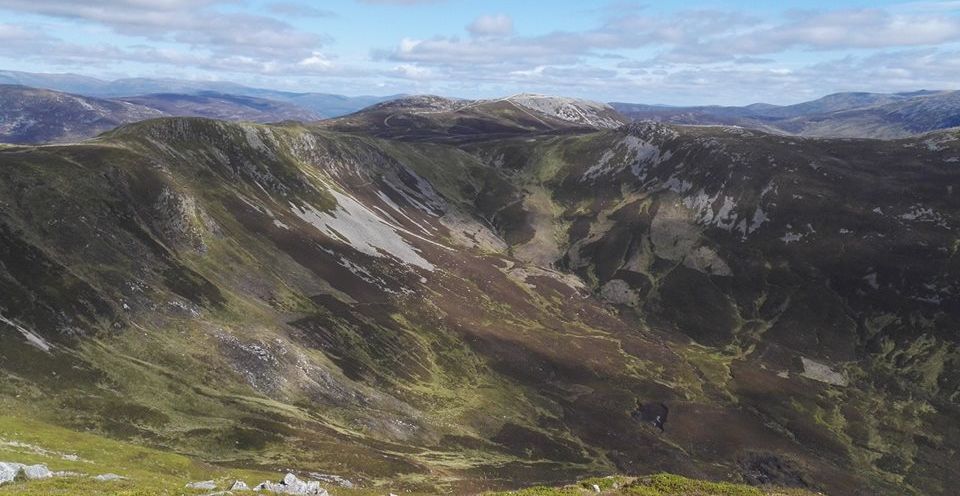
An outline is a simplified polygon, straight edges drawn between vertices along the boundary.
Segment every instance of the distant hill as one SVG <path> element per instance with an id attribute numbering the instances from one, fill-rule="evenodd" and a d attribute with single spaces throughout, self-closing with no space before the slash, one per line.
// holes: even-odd
<path id="1" fill-rule="evenodd" d="M 437 96 L 421 96 L 407 97 L 378 104 L 347 116 L 322 122 L 318 125 L 341 131 L 359 132 L 397 139 L 419 140 L 469 141 L 529 133 L 552 133 L 616 128 L 628 123 L 628 119 L 606 104 L 579 99 L 541 95 L 522 94 L 500 99 L 480 100 L 449 99 Z"/>
<path id="2" fill-rule="evenodd" d="M 20 144 L 75 141 L 92 137 L 123 124 L 167 116 L 184 116 L 205 117 L 236 121 L 277 122 L 290 120 L 301 121 L 321 120 L 321 115 L 292 104 L 253 97 L 206 92 L 196 95 L 162 93 L 114 99 L 90 97 L 16 85 L 0 85 L 0 142 Z"/>
<path id="3" fill-rule="evenodd" d="M 0 85 L 0 143 L 32 143 L 72 141 L 90 137 L 124 124 L 164 116 L 162 111 L 133 103 L 80 96 L 48 90 L 9 85 Z"/>
<path id="4" fill-rule="evenodd" d="M 905 137 L 960 125 L 960 92 L 952 91 L 923 91 L 890 94 L 872 93 L 837 93 L 815 100 L 787 106 L 756 104 L 740 107 L 709 106 L 675 107 L 614 102 L 610 104 L 621 113 L 635 120 L 645 120 L 684 125 L 733 125 L 776 133 L 816 137 L 880 138 L 884 139 Z"/>
<path id="5" fill-rule="evenodd" d="M 126 97 L 145 94 L 172 93 L 190 95 L 202 95 L 210 92 L 268 99 L 292 104 L 325 117 L 335 117 L 348 114 L 377 103 L 397 98 L 400 95 L 384 96 L 347 96 L 332 94 L 305 92 L 293 92 L 254 88 L 226 81 L 193 81 L 163 78 L 127 78 L 108 81 L 72 74 L 45 74 L 14 71 L 0 71 L 0 84 L 15 84 L 97 97 Z"/>
<path id="6" fill-rule="evenodd" d="M 322 115 L 293 104 L 248 96 L 225 94 L 209 91 L 205 91 L 197 94 L 162 93 L 120 98 L 119 100 L 152 108 L 163 112 L 167 115 L 205 117 L 226 120 L 241 120 L 257 122 L 274 122 L 287 120 L 310 121 L 322 119 Z"/>

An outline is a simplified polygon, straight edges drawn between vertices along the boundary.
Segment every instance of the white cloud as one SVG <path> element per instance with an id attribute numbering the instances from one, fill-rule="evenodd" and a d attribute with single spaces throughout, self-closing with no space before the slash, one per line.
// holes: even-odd
<path id="1" fill-rule="evenodd" d="M 387 74 L 394 77 L 398 77 L 406 79 L 419 80 L 425 80 L 429 79 L 433 76 L 433 72 L 429 69 L 410 64 L 402 64 L 395 67 Z"/>
<path id="2" fill-rule="evenodd" d="M 865 48 L 882 48 L 924 45 L 933 45 L 960 40 L 960 18 L 939 13 L 896 14 L 880 9 L 847 9 L 825 12 L 794 12 L 785 23 L 740 34 L 721 37 L 717 41 L 730 51 L 743 54 L 774 53 L 796 47 L 820 50 L 835 50 Z"/>
<path id="3" fill-rule="evenodd" d="M 840 90 L 892 91 L 953 87 L 960 76 L 960 1 L 922 1 L 880 8 L 792 11 L 761 16 L 722 10 L 688 10 L 664 14 L 629 3 L 581 11 L 596 20 L 591 28 L 526 35 L 507 12 L 477 17 L 457 37 L 417 31 L 371 51 L 372 61 L 355 52 L 369 47 L 331 44 L 326 35 L 311 30 L 305 17 L 328 17 L 336 15 L 305 0 L 126 0 L 76 1 L 66 0 L 0 0 L 0 55 L 24 68 L 30 59 L 45 67 L 98 68 L 121 71 L 128 67 L 153 67 L 152 72 L 189 69 L 215 77 L 260 81 L 327 81 L 329 77 L 349 80 L 352 88 L 389 88 L 399 92 L 427 89 L 466 97 L 523 91 L 567 94 L 592 98 L 675 103 L 746 103 L 750 100 L 798 100 Z M 355 0 L 367 4 L 444 8 L 442 0 Z M 120 34 L 102 42 L 81 39 L 72 33 L 105 31 Z M 314 23 L 360 22 L 364 20 L 336 18 Z M 58 31 L 57 24 L 81 28 Z"/>
<path id="4" fill-rule="evenodd" d="M 72 20 L 106 27 L 122 35 L 154 41 L 182 43 L 196 49 L 205 49 L 223 57 L 240 54 L 267 59 L 286 56 L 296 57 L 311 53 L 323 44 L 325 37 L 317 34 L 298 30 L 286 22 L 270 17 L 242 12 L 218 10 L 217 6 L 236 4 L 237 0 L 163 0 L 155 1 L 133 0 L 106 0 L 95 2 L 79 2 L 64 0 L 33 1 L 29 0 L 0 0 L 0 9 Z"/>
<path id="5" fill-rule="evenodd" d="M 513 22 L 512 18 L 504 14 L 497 14 L 493 15 L 484 15 L 477 18 L 469 25 L 468 24 L 467 29 L 473 36 L 506 36 L 513 33 Z"/>
<path id="6" fill-rule="evenodd" d="M 320 69 L 329 69 L 333 67 L 333 63 L 323 54 L 319 52 L 315 52 L 310 56 L 298 62 L 298 65 L 305 67 Z"/>
<path id="7" fill-rule="evenodd" d="M 273 13 L 278 15 L 292 17 L 304 17 L 323 18 L 336 17 L 336 13 L 330 10 L 318 8 L 304 3 L 288 2 L 276 2 L 268 5 L 269 10 Z"/>
<path id="8" fill-rule="evenodd" d="M 735 12 L 701 10 L 680 12 L 667 17 L 638 14 L 613 17 L 595 29 L 576 32 L 557 32 L 535 37 L 509 36 L 513 31 L 511 18 L 501 15 L 480 17 L 467 27 L 474 38 L 440 37 L 412 42 L 406 39 L 394 52 L 378 51 L 377 56 L 399 61 L 429 64 L 483 64 L 500 65 L 519 64 L 527 68 L 537 65 L 570 63 L 601 54 L 605 50 L 657 49 L 660 53 L 654 60 L 661 63 L 707 64 L 739 60 L 756 60 L 755 56 L 781 53 L 793 49 L 831 51 L 935 45 L 960 41 L 960 18 L 942 13 L 893 13 L 880 9 L 847 9 L 823 12 L 792 12 L 780 21 L 763 20 Z"/>

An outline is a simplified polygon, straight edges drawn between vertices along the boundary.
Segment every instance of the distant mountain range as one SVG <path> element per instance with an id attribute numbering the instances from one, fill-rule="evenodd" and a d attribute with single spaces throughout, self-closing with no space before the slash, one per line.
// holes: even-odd
<path id="1" fill-rule="evenodd" d="M 14 85 L 0 85 L 0 142 L 18 143 L 68 142 L 89 138 L 123 124 L 161 117 L 176 116 L 206 117 L 224 120 L 262 122 L 299 121 L 312 121 L 322 119 L 321 115 L 292 104 L 253 97 L 204 92 L 194 95 L 162 93 L 112 99 L 91 97 Z"/>
<path id="2" fill-rule="evenodd" d="M 874 93 L 838 93 L 808 102 L 783 106 L 760 103 L 744 106 L 699 106 L 681 107 L 615 102 L 608 104 L 563 97 L 527 94 L 488 100 L 453 99 L 436 96 L 348 96 L 306 92 L 291 92 L 249 87 L 230 82 L 132 78 L 109 81 L 71 74 L 40 74 L 0 70 L 0 142 L 15 143 L 65 142 L 88 138 L 125 123 L 165 116 L 194 116 L 236 121 L 275 122 L 289 120 L 307 122 L 329 120 L 323 125 L 342 131 L 361 132 L 392 138 L 455 139 L 459 136 L 557 130 L 615 128 L 634 121 L 649 120 L 668 124 L 736 126 L 775 134 L 815 137 L 894 139 L 960 126 L 960 91 L 920 91 L 890 94 Z"/>
<path id="3" fill-rule="evenodd" d="M 332 94 L 305 92 L 292 92 L 250 87 L 230 82 L 220 81 L 194 81 L 159 78 L 129 78 L 106 81 L 95 78 L 73 74 L 45 74 L 14 71 L 0 71 L 0 84 L 14 84 L 102 98 L 113 97 L 125 97 L 161 93 L 171 93 L 189 95 L 201 95 L 209 92 L 266 99 L 293 104 L 304 109 L 325 117 L 334 117 L 354 112 L 371 105 L 396 98 L 402 95 L 382 96 L 347 96 Z"/>
<path id="4" fill-rule="evenodd" d="M 813 101 L 787 106 L 756 104 L 740 107 L 708 106 L 676 107 L 615 102 L 611 104 L 617 111 L 634 120 L 649 120 L 680 125 L 733 125 L 775 133 L 816 137 L 878 138 L 883 139 L 900 138 L 937 130 L 960 126 L 960 91 L 917 91 L 905 93 L 886 94 L 876 93 L 836 93 Z"/>

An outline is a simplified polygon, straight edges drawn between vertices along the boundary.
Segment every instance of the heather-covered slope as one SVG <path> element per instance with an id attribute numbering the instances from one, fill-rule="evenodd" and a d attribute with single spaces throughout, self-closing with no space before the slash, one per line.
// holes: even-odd
<path id="1" fill-rule="evenodd" d="M 80 145 L 0 148 L 0 403 L 5 411 L 187 454 L 221 465 L 269 470 L 294 469 L 344 476 L 362 485 L 461 492 L 568 481 L 591 474 L 672 472 L 700 478 L 807 487 L 835 494 L 943 494 L 951 487 L 957 446 L 956 307 L 956 139 L 952 134 L 890 143 L 800 140 L 722 129 L 643 126 L 604 131 L 521 130 L 510 120 L 510 133 L 449 134 L 445 117 L 396 136 L 451 135 L 458 147 L 420 140 L 388 140 L 319 128 L 233 124 L 201 119 L 162 119 L 130 125 Z"/>

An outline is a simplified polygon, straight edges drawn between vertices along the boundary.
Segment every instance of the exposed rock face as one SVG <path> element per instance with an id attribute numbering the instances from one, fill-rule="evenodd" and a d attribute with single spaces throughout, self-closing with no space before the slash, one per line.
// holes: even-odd
<path id="1" fill-rule="evenodd" d="M 836 372 L 828 365 L 803 357 L 802 358 L 803 371 L 801 375 L 808 378 L 836 386 L 846 386 L 848 383 L 846 376 L 840 372 Z"/>

